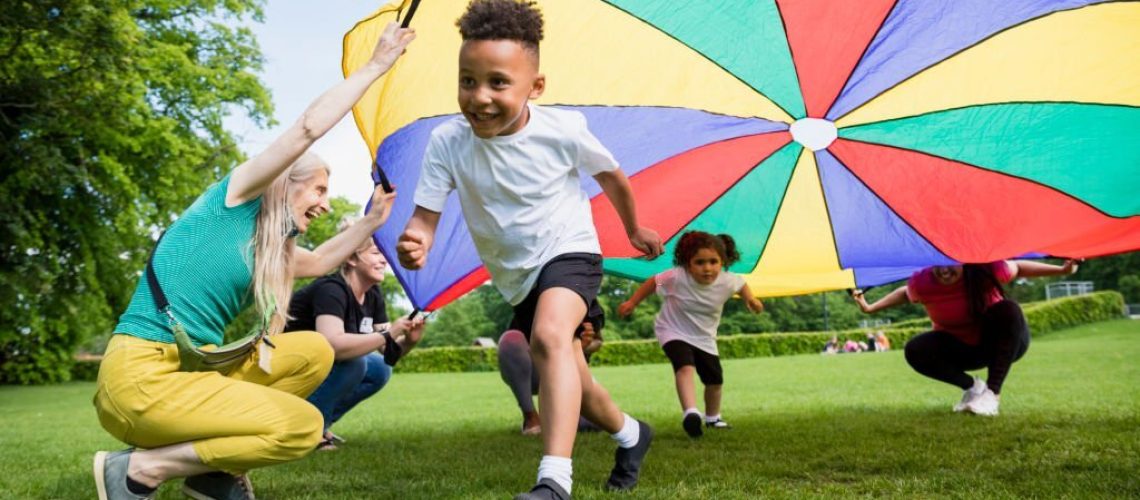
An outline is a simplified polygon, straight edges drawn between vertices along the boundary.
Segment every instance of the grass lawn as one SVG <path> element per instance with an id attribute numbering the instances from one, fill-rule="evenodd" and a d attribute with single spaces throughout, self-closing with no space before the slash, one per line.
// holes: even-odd
<path id="1" fill-rule="evenodd" d="M 1035 341 L 1026 357 L 1015 365 L 1005 386 L 1000 416 L 992 419 L 950 413 L 961 391 L 914 374 L 899 352 L 727 360 L 724 415 L 736 428 L 692 440 L 683 433 L 668 365 L 599 368 L 594 373 L 626 411 L 652 423 L 659 433 L 633 498 L 710 498 L 876 496 L 928 497 L 1139 497 L 1140 489 L 1140 321 L 1120 320 L 1059 332 Z M 397 375 L 386 389 L 350 414 L 334 429 L 349 441 L 339 451 L 315 453 L 298 462 L 256 471 L 252 475 L 260 498 L 506 498 L 531 486 L 541 451 L 540 440 L 518 435 L 519 416 L 508 391 L 495 373 Z M 94 450 L 123 448 L 100 429 L 90 403 L 94 384 L 78 383 L 49 387 L 0 387 L 0 498 L 94 498 L 91 459 Z M 612 462 L 613 442 L 607 435 L 590 434 L 579 437 L 574 459 L 576 498 L 608 498 L 601 488 Z M 163 487 L 158 498 L 181 498 L 174 483 Z"/>

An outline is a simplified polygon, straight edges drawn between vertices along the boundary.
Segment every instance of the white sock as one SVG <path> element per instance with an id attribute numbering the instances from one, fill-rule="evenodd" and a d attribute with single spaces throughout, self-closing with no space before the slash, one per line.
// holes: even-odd
<path id="1" fill-rule="evenodd" d="M 611 435 L 614 440 L 618 442 L 619 446 L 623 448 L 631 448 L 637 444 L 639 440 L 639 423 L 633 418 L 627 414 L 623 413 L 624 421 L 622 428 L 618 432 Z"/>
<path id="2" fill-rule="evenodd" d="M 694 407 L 692 408 L 688 408 L 684 410 L 683 415 L 684 416 L 686 416 L 691 413 L 693 414 L 697 414 L 699 416 L 701 415 L 700 411 L 696 408 Z"/>
<path id="3" fill-rule="evenodd" d="M 570 493 L 572 485 L 572 462 L 571 458 L 548 455 L 544 455 L 540 462 L 536 482 L 540 481 L 546 477 L 554 481 L 568 493 Z"/>
<path id="4" fill-rule="evenodd" d="M 716 415 L 706 415 L 704 420 L 708 423 L 712 423 L 718 421 L 721 417 L 720 413 Z"/>

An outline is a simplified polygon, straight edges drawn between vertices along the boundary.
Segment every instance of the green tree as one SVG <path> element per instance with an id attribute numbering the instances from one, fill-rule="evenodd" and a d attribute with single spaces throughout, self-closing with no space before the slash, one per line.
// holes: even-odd
<path id="1" fill-rule="evenodd" d="M 420 345 L 427 347 L 440 346 L 457 346 L 470 345 L 476 337 L 489 337 L 497 340 L 510 318 L 509 307 L 495 288 L 487 283 L 457 300 L 446 305 L 433 315 L 425 330 L 425 334 Z M 502 305 L 506 307 L 506 317 Z"/>
<path id="2" fill-rule="evenodd" d="M 1118 289 L 1124 297 L 1127 304 L 1135 304 L 1140 303 L 1140 274 L 1133 274 L 1120 277 L 1118 281 Z"/>
<path id="3" fill-rule="evenodd" d="M 8 208 L 0 212 L 0 304 L 0 382 L 28 384 L 67 380 L 73 348 L 93 335 L 109 332 L 128 302 L 155 237 L 206 188 L 243 160 L 232 135 L 222 127 L 225 115 L 242 111 L 260 126 L 266 125 L 272 112 L 268 93 L 255 74 L 263 62 L 252 32 L 242 23 L 261 20 L 261 0 L 99 0 L 63 0 L 55 2 L 7 2 L 0 12 L 0 149 L 0 192 Z"/>
<path id="4" fill-rule="evenodd" d="M 1083 263 L 1076 274 L 1065 279 L 1077 281 L 1093 281 L 1097 290 L 1110 289 L 1124 291 L 1123 287 L 1127 281 L 1122 283 L 1121 279 L 1130 275 L 1140 275 L 1140 252 L 1131 252 L 1112 256 L 1089 259 Z M 1140 300 L 1137 295 L 1130 298 L 1126 295 L 1127 300 Z"/>
<path id="5" fill-rule="evenodd" d="M 653 294 L 641 303 L 628 318 L 620 318 L 617 313 L 619 305 L 627 300 L 643 283 L 625 278 L 607 275 L 603 279 L 599 292 L 598 299 L 604 310 L 606 319 L 606 324 L 603 330 L 603 338 L 607 340 L 630 339 L 643 339 L 654 338 L 654 321 L 660 309 L 661 301 L 659 295 Z"/>

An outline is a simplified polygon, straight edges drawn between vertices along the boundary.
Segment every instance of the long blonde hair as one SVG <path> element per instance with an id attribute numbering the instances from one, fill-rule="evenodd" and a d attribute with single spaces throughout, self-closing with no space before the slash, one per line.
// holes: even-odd
<path id="1" fill-rule="evenodd" d="M 280 333 L 289 319 L 288 310 L 293 288 L 293 262 L 296 243 L 294 236 L 295 224 L 292 213 L 291 200 L 293 192 L 302 183 L 312 178 L 322 168 L 327 174 L 330 170 L 319 157 L 312 153 L 304 153 L 272 182 L 263 195 L 252 244 L 254 249 L 252 292 L 259 315 L 263 317 L 268 310 L 273 312 L 267 329 L 270 334 Z"/>

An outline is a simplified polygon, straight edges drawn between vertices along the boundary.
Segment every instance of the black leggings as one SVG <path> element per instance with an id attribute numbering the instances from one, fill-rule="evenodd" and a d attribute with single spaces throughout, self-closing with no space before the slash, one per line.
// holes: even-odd
<path id="1" fill-rule="evenodd" d="M 1011 300 L 1004 300 L 990 306 L 983 315 L 981 341 L 977 346 L 968 345 L 947 332 L 939 331 L 926 332 L 911 339 L 905 346 L 905 356 L 908 363 L 918 372 L 928 377 L 954 385 L 965 390 L 973 386 L 973 380 L 965 371 L 986 367 L 988 371 L 987 386 L 996 394 L 1000 394 L 1001 388 L 1012 364 L 1023 356 L 1029 347 L 1030 339 L 1027 323 L 1019 305 Z"/>

